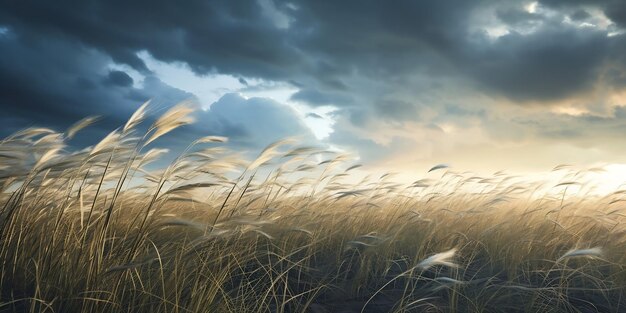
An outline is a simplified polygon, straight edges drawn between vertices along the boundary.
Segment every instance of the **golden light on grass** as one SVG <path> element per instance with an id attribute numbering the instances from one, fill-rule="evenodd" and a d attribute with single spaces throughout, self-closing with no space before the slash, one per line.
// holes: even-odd
<path id="1" fill-rule="evenodd" d="M 360 165 L 352 163 L 347 156 L 313 147 L 301 147 L 292 139 L 277 142 L 264 150 L 251 162 L 220 146 L 227 138 L 208 135 L 193 142 L 166 168 L 154 171 L 146 166 L 158 160 L 168 150 L 143 148 L 172 130 L 193 121 L 191 108 L 179 106 L 164 114 L 143 136 L 137 129 L 146 116 L 147 104 L 131 117 L 129 122 L 88 149 L 72 151 L 65 142 L 94 120 L 82 120 L 63 135 L 47 129 L 31 128 L 0 141 L 0 312 L 492 312 L 625 312 L 626 262 L 625 189 L 618 189 L 602 194 L 594 193 L 574 168 L 564 166 L 555 170 L 566 173 L 560 181 L 548 184 L 516 178 L 502 172 L 492 176 L 466 174 L 442 164 L 430 168 L 442 177 L 417 178 L 407 185 L 393 181 L 393 175 L 373 175 L 359 181 L 350 178 Z"/>

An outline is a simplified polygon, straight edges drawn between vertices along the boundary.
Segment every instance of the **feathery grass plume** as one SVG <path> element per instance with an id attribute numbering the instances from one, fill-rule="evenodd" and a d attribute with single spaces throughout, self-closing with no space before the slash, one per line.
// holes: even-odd
<path id="1" fill-rule="evenodd" d="M 556 166 L 551 170 L 553 171 L 557 171 L 567 169 L 573 167 L 573 165 L 569 164 L 560 164 Z"/>
<path id="2" fill-rule="evenodd" d="M 347 168 L 344 172 L 348 172 L 352 170 L 357 168 L 362 167 L 362 164 L 356 164 L 354 165 L 353 165 Z"/>
<path id="3" fill-rule="evenodd" d="M 354 249 L 359 249 L 365 247 L 375 247 L 385 242 L 390 238 L 378 235 L 375 233 L 369 233 L 364 235 L 359 236 L 353 240 L 347 242 L 344 250 L 349 251 L 347 250 Z"/>
<path id="4" fill-rule="evenodd" d="M 261 152 L 255 160 L 249 164 L 247 170 L 251 171 L 255 169 L 260 166 L 264 165 L 277 155 L 279 155 L 278 148 L 282 146 L 292 144 L 297 141 L 293 138 L 286 138 L 275 142 L 269 145 L 263 150 Z"/>
<path id="5" fill-rule="evenodd" d="M 161 223 L 160 224 L 161 227 L 165 227 L 178 226 L 188 227 L 201 231 L 205 231 L 208 227 L 208 225 L 184 219 L 170 219 L 172 220 L 167 220 Z"/>
<path id="6" fill-rule="evenodd" d="M 415 188 L 426 188 L 431 186 L 434 182 L 433 180 L 429 179 L 421 179 L 414 182 L 410 185 L 410 187 Z"/>
<path id="7" fill-rule="evenodd" d="M 601 198 L 574 187 L 565 198 L 554 193 L 552 180 L 529 182 L 504 173 L 482 176 L 467 172 L 449 173 L 440 178 L 399 183 L 392 176 L 374 172 L 363 178 L 352 177 L 352 157 L 302 146 L 270 147 L 251 162 L 224 146 L 177 151 L 180 156 L 170 166 L 153 169 L 144 165 L 157 160 L 167 150 L 155 148 L 142 153 L 140 144 L 156 132 L 154 128 L 141 140 L 132 136 L 133 124 L 144 116 L 143 107 L 128 126 L 109 134 L 98 145 L 73 152 L 64 151 L 67 136 L 47 129 L 32 129 L 1 140 L 0 149 L 0 311 L 59 312 L 262 312 L 307 312 L 319 302 L 327 312 L 382 312 L 421 311 L 573 311 L 626 312 L 626 274 L 626 258 L 618 253 L 608 262 L 584 262 L 577 267 L 557 266 L 573 258 L 597 258 L 607 251 L 626 251 L 623 189 Z M 602 247 L 564 251 L 580 242 L 601 243 Z M 247 168 L 255 170 L 272 161 L 278 168 L 266 172 L 245 173 Z M 208 136 L 191 143 L 219 143 L 220 137 Z M 564 181 L 585 181 L 583 174 L 565 176 Z M 450 247 L 463 248 L 463 262 L 455 260 L 458 252 Z M 125 185 L 122 173 L 130 173 Z"/>
<path id="8" fill-rule="evenodd" d="M 59 151 L 63 148 L 62 147 L 56 146 L 57 147 L 53 147 L 44 153 L 37 161 L 34 166 L 34 169 L 40 169 L 40 167 L 44 164 L 57 156 Z"/>
<path id="9" fill-rule="evenodd" d="M 14 140 L 17 138 L 26 139 L 30 139 L 41 135 L 45 135 L 57 133 L 55 131 L 48 128 L 34 127 L 30 127 L 32 128 L 27 128 L 23 130 L 19 131 L 12 135 L 0 141 L 0 143 Z"/>
<path id="10" fill-rule="evenodd" d="M 297 147 L 289 151 L 282 156 L 285 157 L 290 157 L 299 155 L 316 153 L 321 151 L 319 148 L 311 146 L 306 146 L 304 147 Z"/>
<path id="11" fill-rule="evenodd" d="M 126 123 L 123 128 L 123 133 L 127 133 L 129 131 L 134 128 L 144 120 L 145 116 L 147 110 L 146 110 L 151 100 L 148 100 L 143 104 L 134 112 Z"/>
<path id="12" fill-rule="evenodd" d="M 340 199 L 351 196 L 357 196 L 362 195 L 367 192 L 371 190 L 369 189 L 364 189 L 360 190 L 354 190 L 344 191 L 340 191 L 335 194 L 336 198 L 336 199 Z"/>
<path id="13" fill-rule="evenodd" d="M 436 170 L 442 169 L 449 168 L 449 165 L 447 164 L 440 164 L 436 165 L 431 168 L 426 172 L 429 173 Z"/>
<path id="14" fill-rule="evenodd" d="M 176 193 L 193 191 L 194 190 L 203 188 L 207 188 L 217 186 L 220 184 L 212 183 L 190 183 L 188 184 L 183 185 L 175 187 L 174 187 L 161 194 L 160 197 L 163 197 L 167 195 Z"/>
<path id="15" fill-rule="evenodd" d="M 462 281 L 448 277 L 437 277 L 432 281 L 438 283 L 439 285 L 433 288 L 432 291 L 436 292 L 437 291 L 449 288 L 456 285 L 464 285 L 468 283 L 464 281 Z"/>
<path id="16" fill-rule="evenodd" d="M 137 166 L 137 167 L 141 167 L 151 163 L 157 160 L 162 156 L 170 151 L 171 150 L 167 149 L 154 148 L 149 150 L 144 154 L 142 155 Z"/>
<path id="17" fill-rule="evenodd" d="M 219 157 L 227 152 L 227 149 L 226 149 L 222 147 L 210 147 L 212 148 L 207 148 L 187 154 L 185 158 L 194 158 L 198 159 L 198 161 L 202 162 L 206 162 L 218 159 Z"/>
<path id="18" fill-rule="evenodd" d="M 148 132 L 152 134 L 143 145 L 146 146 L 158 138 L 181 126 L 193 123 L 195 119 L 189 115 L 195 110 L 185 103 L 182 103 L 175 106 L 162 115 L 150 128 Z"/>
<path id="19" fill-rule="evenodd" d="M 195 141 L 195 143 L 199 144 L 204 143 L 224 143 L 228 142 L 228 137 L 218 136 L 205 136 Z"/>
<path id="20" fill-rule="evenodd" d="M 465 281 L 460 281 L 460 280 L 448 277 L 443 276 L 441 277 L 436 277 L 434 280 L 434 281 L 443 283 L 456 284 L 465 284 L 470 283 Z"/>
<path id="21" fill-rule="evenodd" d="M 344 250 L 347 251 L 354 249 L 358 249 L 357 250 L 361 247 L 373 247 L 377 246 L 377 244 L 367 243 L 362 241 L 352 240 L 354 241 L 348 241 L 346 244 L 346 248 L 345 246 Z"/>
<path id="22" fill-rule="evenodd" d="M 316 165 L 312 164 L 308 163 L 310 164 L 302 164 L 297 167 L 292 171 L 294 172 L 307 172 L 316 169 Z"/>
<path id="23" fill-rule="evenodd" d="M 558 257 L 557 262 L 561 261 L 567 258 L 578 257 L 598 258 L 602 258 L 603 256 L 603 251 L 601 247 L 593 247 L 595 248 L 581 249 L 574 249 L 570 250 L 563 255 L 559 258 Z"/>
<path id="24" fill-rule="evenodd" d="M 95 156 L 110 151 L 111 148 L 117 145 L 121 138 L 121 135 L 117 129 L 116 129 L 103 138 L 99 143 L 94 146 L 90 153 L 90 156 Z"/>
<path id="25" fill-rule="evenodd" d="M 253 229 L 252 231 L 270 240 L 274 240 L 274 237 L 269 234 L 268 233 L 258 229 Z"/>
<path id="26" fill-rule="evenodd" d="M 55 132 L 53 133 L 47 134 L 33 142 L 33 146 L 37 148 L 38 147 L 53 145 L 58 145 L 63 143 L 64 140 L 63 135 Z"/>
<path id="27" fill-rule="evenodd" d="M 1 161 L 13 161 L 18 160 L 22 161 L 28 157 L 30 155 L 24 151 L 16 150 L 11 148 L 13 147 L 9 146 L 5 146 L 5 147 L 0 146 L 0 158 L 4 160 Z"/>
<path id="28" fill-rule="evenodd" d="M 221 159 L 212 160 L 207 162 L 201 167 L 197 170 L 208 173 L 225 172 L 235 172 L 245 167 L 246 163 L 242 160 L 233 156 L 225 157 Z"/>
<path id="29" fill-rule="evenodd" d="M 416 267 L 425 270 L 433 266 L 440 265 L 456 268 L 460 266 L 450 260 L 455 256 L 457 249 L 453 247 L 453 249 L 443 252 L 435 254 L 429 257 L 418 263 Z"/>
<path id="30" fill-rule="evenodd" d="M 85 128 L 93 124 L 99 120 L 101 118 L 98 116 L 91 116 L 93 117 L 89 117 L 85 118 L 74 124 L 66 131 L 66 138 L 68 139 L 72 139 L 75 135 L 76 133 Z"/>
<path id="31" fill-rule="evenodd" d="M 581 183 L 579 182 L 572 181 L 568 181 L 566 182 L 562 182 L 554 186 L 555 187 L 568 186 L 577 185 L 581 185 Z"/>
<path id="32" fill-rule="evenodd" d="M 322 165 L 326 164 L 326 169 L 324 170 L 328 172 L 331 171 L 336 167 L 342 164 L 346 161 L 350 160 L 354 157 L 350 154 L 346 153 L 342 153 L 337 155 L 332 159 L 325 160 L 318 163 L 318 165 Z"/>

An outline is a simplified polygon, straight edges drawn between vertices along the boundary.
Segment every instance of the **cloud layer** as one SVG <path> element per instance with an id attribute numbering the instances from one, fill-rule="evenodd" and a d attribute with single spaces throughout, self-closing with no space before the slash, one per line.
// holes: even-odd
<path id="1" fill-rule="evenodd" d="M 163 108 L 181 100 L 199 97 L 183 87 L 169 85 L 141 57 L 146 54 L 165 64 L 183 64 L 197 76 L 230 75 L 238 82 L 241 93 L 265 85 L 283 85 L 295 90 L 280 103 L 268 96 L 245 97 L 225 89 L 208 111 L 200 114 L 200 123 L 193 130 L 229 136 L 241 147 L 255 148 L 282 135 L 301 134 L 309 141 L 317 141 L 304 121 L 333 119 L 335 132 L 322 143 L 357 152 L 365 162 L 388 164 L 402 155 L 423 168 L 463 153 L 476 156 L 458 160 L 466 167 L 486 168 L 478 162 L 501 149 L 528 149 L 544 155 L 556 143 L 604 161 L 616 160 L 618 135 L 625 127 L 623 110 L 626 81 L 626 3 L 618 0 L 588 1 L 486 1 L 442 0 L 384 2 L 380 1 L 222 1 L 187 1 L 184 5 L 163 1 L 96 1 L 40 3 L 29 1 L 11 1 L 0 3 L 0 104 L 5 133 L 34 123 L 63 128 L 86 115 L 106 115 L 102 128 L 117 125 L 147 98 L 153 98 Z M 546 165 L 563 161 L 588 162 L 593 158 L 564 156 L 567 160 L 546 159 Z M 327 106 L 336 108 L 331 115 L 321 116 L 313 110 Z M 294 105 L 308 108 L 306 113 L 294 111 Z M 545 166 L 533 161 L 527 168 Z"/>

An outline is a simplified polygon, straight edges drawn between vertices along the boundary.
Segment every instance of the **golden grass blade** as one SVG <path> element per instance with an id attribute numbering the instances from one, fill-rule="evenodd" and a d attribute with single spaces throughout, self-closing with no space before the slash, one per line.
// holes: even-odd
<path id="1" fill-rule="evenodd" d="M 228 138 L 227 137 L 219 136 L 206 136 L 196 140 L 196 143 L 200 144 L 203 143 L 224 143 L 228 142 Z"/>
<path id="2" fill-rule="evenodd" d="M 278 148 L 282 146 L 295 143 L 295 139 L 291 138 L 287 138 L 282 140 L 277 141 L 267 146 L 252 163 L 248 166 L 248 170 L 253 170 L 266 163 L 279 154 Z"/>
<path id="3" fill-rule="evenodd" d="M 435 171 L 441 169 L 449 168 L 449 165 L 447 164 L 439 164 L 437 165 L 436 165 L 431 168 L 427 171 L 429 173 L 433 171 Z"/>
<path id="4" fill-rule="evenodd" d="M 451 267 L 455 268 L 460 266 L 450 260 L 455 256 L 457 249 L 453 247 L 453 249 L 443 252 L 435 254 L 429 257 L 418 263 L 417 268 L 421 268 L 422 270 L 426 270 L 433 266 L 440 265 Z"/>
<path id="5" fill-rule="evenodd" d="M 66 132 L 66 138 L 70 139 L 74 137 L 76 133 L 85 128 L 93 124 L 99 120 L 101 118 L 98 116 L 91 116 L 93 117 L 88 117 L 79 121 L 71 126 Z"/>
<path id="6" fill-rule="evenodd" d="M 93 156 L 100 154 L 108 148 L 115 147 L 121 138 L 121 134 L 117 131 L 119 130 L 114 130 L 114 131 L 110 133 L 104 138 L 91 150 L 90 155 Z"/>
<path id="7" fill-rule="evenodd" d="M 129 131 L 134 128 L 144 120 L 145 116 L 147 110 L 146 110 L 151 100 L 148 100 L 137 109 L 132 115 L 127 122 L 123 128 L 123 133 L 127 133 Z"/>
<path id="8" fill-rule="evenodd" d="M 603 256 L 603 251 L 601 247 L 593 247 L 595 248 L 581 249 L 574 249 L 570 250 L 560 257 L 557 261 L 558 262 L 564 259 L 569 258 L 577 257 L 598 258 L 602 258 Z"/>
<path id="9" fill-rule="evenodd" d="M 189 115 L 195 110 L 184 103 L 175 106 L 162 115 L 154 124 L 149 130 L 153 133 L 143 145 L 145 146 L 149 144 L 158 138 L 179 127 L 193 123 L 195 119 Z"/>

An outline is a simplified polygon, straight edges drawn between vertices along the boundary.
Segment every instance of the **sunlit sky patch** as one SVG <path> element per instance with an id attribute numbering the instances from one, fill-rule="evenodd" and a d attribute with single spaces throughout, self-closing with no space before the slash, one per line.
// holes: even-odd
<path id="1" fill-rule="evenodd" d="M 284 83 L 247 78 L 215 73 L 199 75 L 195 73 L 184 63 L 171 63 L 161 62 L 155 59 L 147 52 L 142 52 L 138 55 L 154 73 L 170 86 L 190 92 L 196 96 L 201 107 L 206 110 L 210 110 L 210 106 L 227 93 L 237 93 L 246 98 L 257 97 L 270 99 L 291 107 L 298 113 L 298 117 L 309 127 L 318 140 L 327 138 L 332 131 L 333 118 L 330 114 L 337 109 L 331 105 L 311 108 L 305 104 L 290 100 L 299 89 Z M 141 75 L 135 71 L 131 71 L 136 82 L 142 81 Z M 125 68 L 117 66 L 110 66 L 114 69 Z"/>

